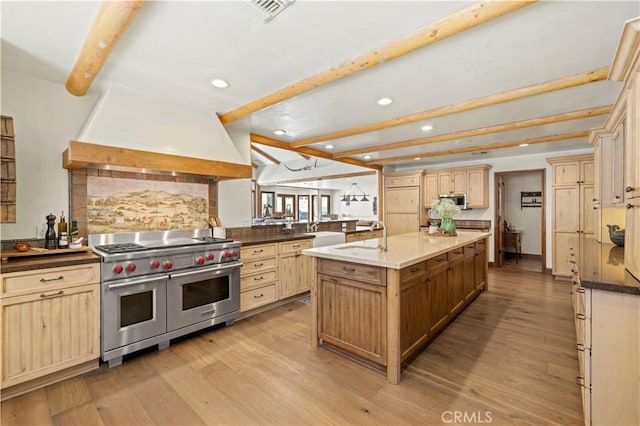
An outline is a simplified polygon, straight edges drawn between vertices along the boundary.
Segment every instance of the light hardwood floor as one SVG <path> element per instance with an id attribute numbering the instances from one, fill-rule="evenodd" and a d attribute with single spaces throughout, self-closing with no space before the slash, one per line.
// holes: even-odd
<path id="1" fill-rule="evenodd" d="M 515 424 L 579 424 L 583 423 L 579 390 L 575 382 L 578 368 L 569 284 L 538 273 L 513 273 L 490 269 L 490 290 L 483 293 L 403 371 L 401 383 L 396 386 L 387 383 L 384 376 L 324 349 L 314 350 L 309 345 L 310 305 L 295 302 L 239 322 L 232 326 L 202 333 L 174 343 L 165 351 L 148 353 L 126 360 L 122 366 L 110 369 L 103 365 L 99 370 L 2 402 L 2 426 L 48 424 L 71 425 L 104 425 L 289 424 L 406 424 L 427 425 L 456 423 Z"/>

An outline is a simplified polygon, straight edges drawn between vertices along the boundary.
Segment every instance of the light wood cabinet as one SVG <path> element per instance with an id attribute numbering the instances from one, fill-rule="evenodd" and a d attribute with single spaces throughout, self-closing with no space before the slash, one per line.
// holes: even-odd
<path id="1" fill-rule="evenodd" d="M 420 203 L 420 186 L 411 186 L 409 187 L 389 187 L 385 189 L 385 204 L 386 208 L 385 217 L 385 224 L 388 235 L 393 235 L 411 232 L 418 232 L 421 224 Z"/>
<path id="2" fill-rule="evenodd" d="M 429 208 L 433 203 L 433 202 L 439 198 L 438 175 L 435 173 L 427 172 L 425 175 L 423 189 L 423 203 L 425 207 Z"/>
<path id="3" fill-rule="evenodd" d="M 595 230 L 594 201 L 594 154 L 583 155 L 553 158 L 548 159 L 553 169 L 552 187 L 553 195 L 553 231 L 552 272 L 554 276 L 571 277 L 568 248 L 573 238 L 593 238 Z M 579 243 L 576 247 L 576 256 L 580 258 Z"/>
<path id="4" fill-rule="evenodd" d="M 475 269 L 474 273 L 475 285 L 476 289 L 483 287 L 486 289 L 487 283 L 487 272 L 488 264 L 486 256 L 486 240 L 481 241 L 477 241 L 475 244 L 475 261 L 474 265 Z"/>
<path id="5" fill-rule="evenodd" d="M 423 262 L 401 270 L 400 295 L 400 312 L 401 336 L 400 343 L 402 356 L 402 360 L 405 360 L 425 344 L 429 336 L 431 327 L 431 315 L 430 308 L 432 303 L 429 297 L 429 287 L 427 281 L 428 274 L 426 262 Z"/>
<path id="6" fill-rule="evenodd" d="M 64 372 L 82 365 L 81 373 L 97 367 L 100 354 L 100 304 L 99 263 L 82 265 L 40 269 L 2 274 L 2 297 L 0 303 L 0 339 L 2 359 L 1 386 L 4 398 L 69 377 Z"/>
<path id="7" fill-rule="evenodd" d="M 448 253 L 448 260 L 449 264 L 448 273 L 448 282 L 449 290 L 448 303 L 451 314 L 455 314 L 461 310 L 465 303 L 466 299 L 464 277 L 464 261 L 463 248 L 458 248 Z"/>
<path id="8" fill-rule="evenodd" d="M 354 233 L 350 233 L 346 234 L 346 242 L 351 242 L 360 241 L 377 238 L 383 238 L 383 230 L 375 230 L 373 231 L 363 231 Z"/>
<path id="9" fill-rule="evenodd" d="M 466 191 L 467 197 L 467 206 L 471 208 L 489 208 L 489 187 L 488 183 L 489 167 L 483 167 L 476 169 L 469 169 L 467 172 L 467 187 Z"/>
<path id="10" fill-rule="evenodd" d="M 278 300 L 277 284 L 278 282 L 278 249 L 277 244 L 260 244 L 262 245 L 243 246 L 241 249 L 241 258 L 243 262 L 243 267 L 241 268 L 240 291 L 241 312 L 245 312 L 255 308 L 263 306 Z"/>
<path id="11" fill-rule="evenodd" d="M 280 299 L 292 296 L 303 292 L 309 290 L 309 284 L 311 277 L 311 259 L 307 256 L 302 255 L 302 250 L 312 247 L 312 240 L 296 240 L 279 243 L 279 289 L 278 294 Z"/>

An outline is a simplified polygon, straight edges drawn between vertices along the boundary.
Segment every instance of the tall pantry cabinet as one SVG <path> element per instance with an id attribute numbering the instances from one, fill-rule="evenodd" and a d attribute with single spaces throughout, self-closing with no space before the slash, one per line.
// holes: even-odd
<path id="1" fill-rule="evenodd" d="M 384 222 L 387 229 L 387 236 L 413 232 L 419 232 L 422 218 L 421 211 L 421 187 L 423 171 L 418 172 L 385 174 L 384 178 L 385 212 L 385 218 Z"/>
<path id="2" fill-rule="evenodd" d="M 587 238 L 594 238 L 594 203 L 595 199 L 594 188 L 594 154 L 549 158 L 548 161 L 552 166 L 553 222 L 553 261 L 552 272 L 554 276 L 571 277 L 571 265 L 569 255 L 570 247 L 584 247 L 583 241 Z M 580 248 L 575 251 L 575 255 L 579 260 L 580 254 Z M 571 242 L 578 237 L 580 243 L 575 245 Z"/>

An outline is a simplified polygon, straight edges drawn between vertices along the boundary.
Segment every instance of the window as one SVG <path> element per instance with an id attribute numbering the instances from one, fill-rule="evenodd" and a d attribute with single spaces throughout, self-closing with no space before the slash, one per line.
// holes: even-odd
<path id="1" fill-rule="evenodd" d="M 274 202 L 275 194 L 274 192 L 270 192 L 262 191 L 260 199 L 261 199 L 261 217 L 271 217 L 273 213 Z"/>
<path id="2" fill-rule="evenodd" d="M 316 214 L 317 202 L 317 196 L 313 194 L 312 199 L 312 216 L 314 221 L 319 220 L 325 219 L 330 217 L 330 195 L 321 195 L 321 203 L 320 208 L 321 214 L 319 219 Z"/>
<path id="3" fill-rule="evenodd" d="M 307 195 L 298 195 L 298 220 L 303 221 L 308 221 L 309 219 L 309 196 Z"/>
<path id="4" fill-rule="evenodd" d="M 278 194 L 276 197 L 276 211 L 281 212 L 283 217 L 287 217 L 296 218 L 296 210 L 295 195 L 289 194 Z"/>

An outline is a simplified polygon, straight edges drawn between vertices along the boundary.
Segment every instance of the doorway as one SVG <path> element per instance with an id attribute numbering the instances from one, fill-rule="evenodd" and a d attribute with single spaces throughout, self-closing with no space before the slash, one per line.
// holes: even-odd
<path id="1" fill-rule="evenodd" d="M 494 237 L 494 251 L 495 266 L 506 270 L 517 271 L 529 271 L 545 273 L 546 269 L 545 173 L 545 169 L 528 170 L 494 173 L 495 230 Z"/>

